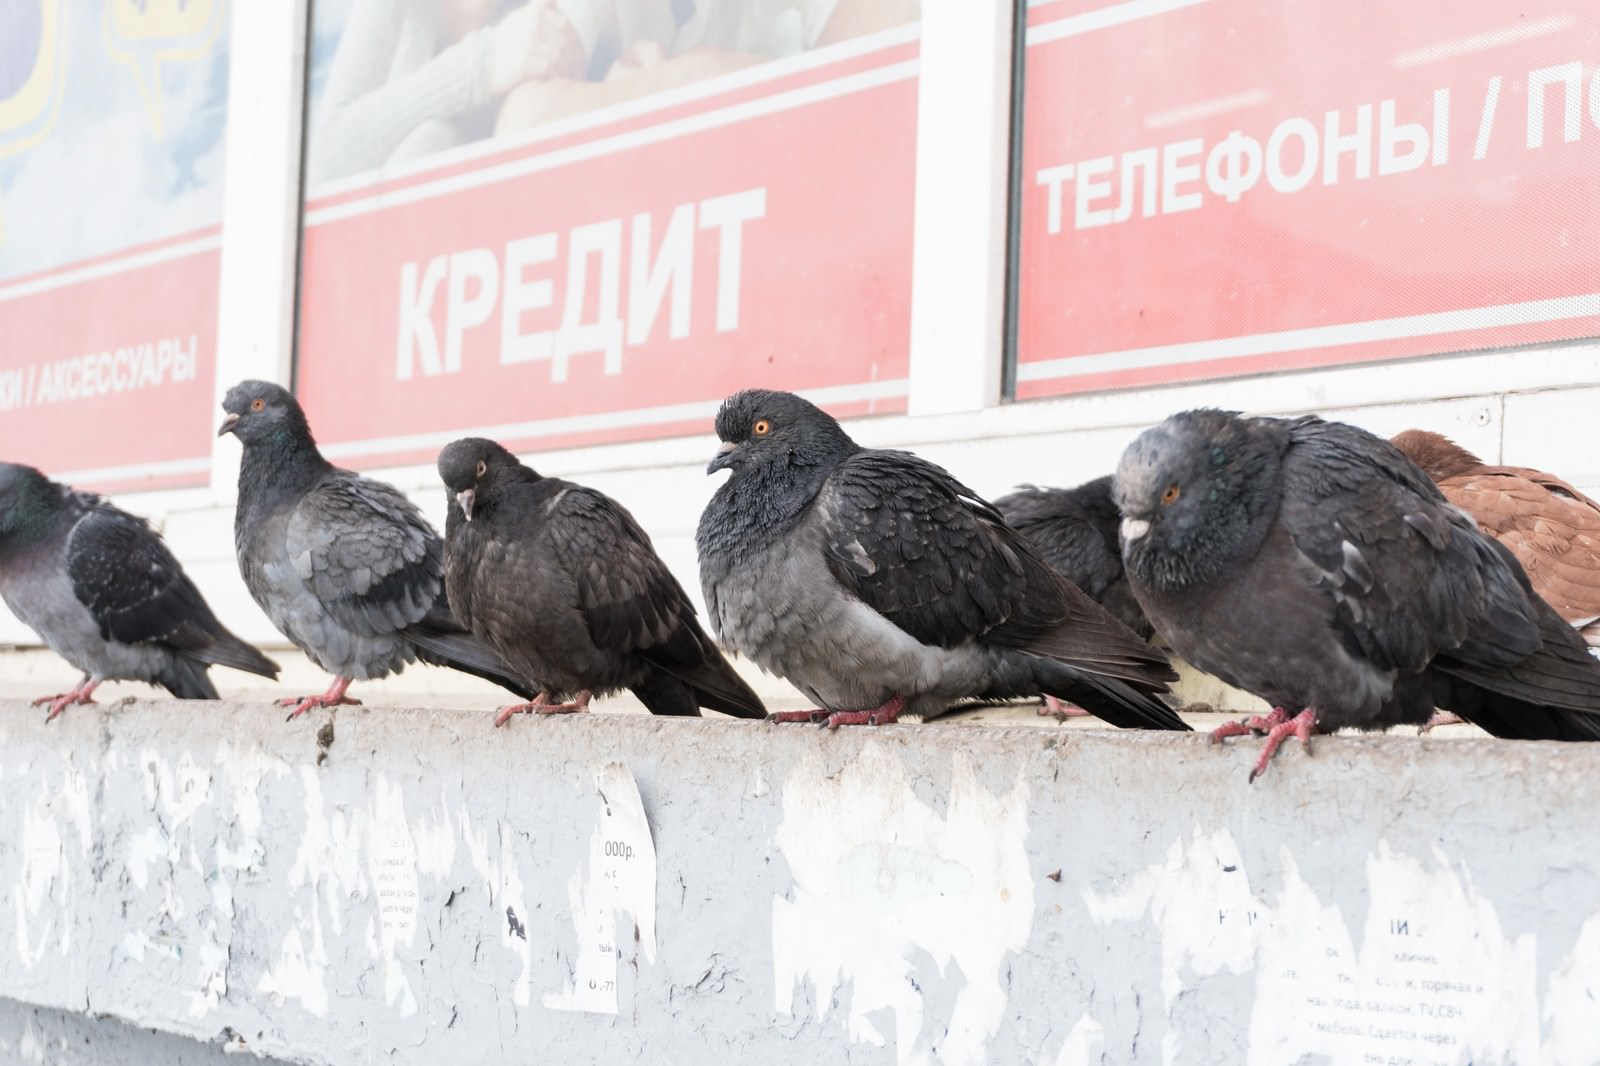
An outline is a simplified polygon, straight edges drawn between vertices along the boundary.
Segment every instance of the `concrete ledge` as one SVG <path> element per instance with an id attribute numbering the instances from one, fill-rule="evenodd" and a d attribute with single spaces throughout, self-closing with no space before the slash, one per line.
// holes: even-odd
<path id="1" fill-rule="evenodd" d="M 19 1005 L 91 1015 L 296 1062 L 801 1062 L 1281 1063 L 1299 1061 L 1600 1063 L 1600 856 L 1594 823 L 1600 747 L 1393 736 L 1320 738 L 1311 759 L 1292 746 L 1254 787 L 1244 779 L 1255 745 L 1217 749 L 1198 736 L 943 725 L 845 730 L 591 714 L 490 728 L 482 712 L 350 708 L 288 724 L 267 705 L 155 702 L 72 710 L 48 727 L 34 708 L 0 702 L 0 879 L 11 886 L 0 958 L 0 996 Z M 648 832 L 632 822 L 634 781 Z"/>

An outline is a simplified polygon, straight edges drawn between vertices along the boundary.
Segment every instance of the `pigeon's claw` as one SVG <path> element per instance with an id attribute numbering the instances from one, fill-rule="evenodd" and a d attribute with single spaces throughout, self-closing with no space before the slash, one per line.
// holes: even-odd
<path id="1" fill-rule="evenodd" d="M 1090 712 L 1049 694 L 1043 694 L 1043 704 L 1037 711 L 1038 715 L 1052 717 L 1061 722 L 1070 717 L 1084 717 L 1089 716 Z"/>
<path id="2" fill-rule="evenodd" d="M 85 682 L 65 693 L 40 697 L 32 701 L 31 706 L 49 705 L 46 722 L 56 719 L 68 706 L 76 704 L 93 705 L 92 694 L 100 682 Z"/>
<path id="3" fill-rule="evenodd" d="M 1419 735 L 1426 734 L 1436 727 L 1446 725 L 1465 724 L 1465 720 L 1453 713 L 1444 711 L 1436 711 L 1426 723 L 1418 727 Z"/>
<path id="4" fill-rule="evenodd" d="M 821 709 L 811 709 L 813 710 L 790 711 L 781 711 L 768 713 L 766 720 L 770 722 L 783 723 L 797 722 L 804 723 L 816 723 L 825 721 L 829 717 L 831 712 Z"/>
<path id="5" fill-rule="evenodd" d="M 1236 722 L 1227 722 L 1213 730 L 1210 737 L 1212 743 L 1219 743 L 1228 737 L 1246 735 L 1266 735 L 1283 723 L 1289 721 L 1288 712 L 1281 708 L 1273 708 L 1267 716 L 1256 715 Z"/>
<path id="6" fill-rule="evenodd" d="M 1249 776 L 1250 784 L 1265 771 L 1271 759 L 1283 741 L 1290 735 L 1299 736 L 1308 757 L 1311 753 L 1311 735 L 1317 723 L 1314 710 L 1307 709 L 1292 718 L 1288 718 L 1286 712 L 1274 712 L 1285 714 L 1285 719 L 1272 726 L 1258 758 Z"/>
<path id="7" fill-rule="evenodd" d="M 582 690 L 574 701 L 567 703 L 550 703 L 548 691 L 540 691 L 532 701 L 500 708 L 494 723 L 496 727 L 502 726 L 518 713 L 533 713 L 547 715 L 586 712 L 592 696 L 591 690 Z"/>
<path id="8" fill-rule="evenodd" d="M 904 697 L 896 695 L 877 708 L 859 711 L 842 711 L 831 713 L 826 722 L 826 728 L 831 730 L 843 725 L 869 725 L 874 726 L 893 723 L 897 721 L 905 702 Z"/>
<path id="9" fill-rule="evenodd" d="M 286 719 L 290 722 L 312 708 L 346 705 L 361 706 L 361 701 L 346 696 L 346 692 L 353 679 L 344 677 L 336 677 L 334 682 L 327 691 L 321 694 L 301 697 L 288 697 L 277 700 L 276 705 L 282 707 L 293 707 Z"/>

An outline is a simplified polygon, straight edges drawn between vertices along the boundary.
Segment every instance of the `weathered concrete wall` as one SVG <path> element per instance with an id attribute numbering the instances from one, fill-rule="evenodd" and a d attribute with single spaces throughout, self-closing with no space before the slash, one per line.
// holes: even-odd
<path id="1" fill-rule="evenodd" d="M 245 1063 L 274 1065 L 282 1060 L 237 1057 L 248 1049 L 246 1042 L 227 1033 L 211 1044 L 184 1037 L 137 1027 L 111 1019 L 87 1016 L 77 1012 L 35 1007 L 0 997 L 0 1063 L 46 1066 L 241 1066 Z"/>
<path id="2" fill-rule="evenodd" d="M 591 714 L 491 728 L 484 713 L 346 709 L 287 724 L 268 706 L 156 703 L 71 710 L 55 724 L 12 701 L 0 707 L 0 878 L 12 888 L 0 922 L 0 995 L 20 1004 L 107 1016 L 209 1043 L 237 1039 L 252 1052 L 307 1063 L 540 1061 L 972 1063 L 1600 1062 L 1600 837 L 1592 809 L 1600 778 L 1600 748 L 1390 736 L 1320 739 L 1310 759 L 1291 746 L 1255 786 L 1244 777 L 1255 746 L 1211 748 L 1202 737 L 944 725 L 845 730 Z"/>

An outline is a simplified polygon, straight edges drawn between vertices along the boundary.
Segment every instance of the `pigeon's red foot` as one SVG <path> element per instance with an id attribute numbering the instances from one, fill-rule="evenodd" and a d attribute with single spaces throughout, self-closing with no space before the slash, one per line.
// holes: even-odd
<path id="1" fill-rule="evenodd" d="M 545 715 L 574 713 L 587 711 L 592 695 L 591 690 L 581 690 L 574 701 L 567 703 L 550 703 L 547 692 L 541 691 L 532 701 L 500 708 L 494 723 L 496 727 L 502 726 L 518 713 L 533 713 Z"/>
<path id="2" fill-rule="evenodd" d="M 1227 722 L 1213 730 L 1210 736 L 1211 743 L 1219 743 L 1225 738 L 1244 735 L 1264 735 L 1290 719 L 1288 714 L 1283 708 L 1273 708 L 1267 716 L 1255 716 L 1235 722 Z"/>
<path id="3" fill-rule="evenodd" d="M 99 681 L 87 681 L 65 693 L 40 697 L 32 701 L 32 706 L 48 704 L 50 708 L 46 717 L 46 723 L 57 717 L 69 706 L 76 704 L 93 705 L 92 693 L 98 687 Z"/>
<path id="4" fill-rule="evenodd" d="M 1038 715 L 1052 717 L 1061 722 L 1070 717 L 1084 717 L 1089 716 L 1089 712 L 1079 707 L 1061 700 L 1046 693 L 1043 697 L 1043 704 L 1037 711 Z"/>
<path id="5" fill-rule="evenodd" d="M 1273 755 L 1284 740 L 1291 735 L 1298 736 L 1307 755 L 1311 754 L 1311 736 L 1316 726 L 1316 716 L 1313 710 L 1307 708 L 1292 718 L 1287 718 L 1270 728 L 1258 759 L 1249 776 L 1250 784 L 1265 771 Z"/>
<path id="6" fill-rule="evenodd" d="M 1426 723 L 1418 727 L 1419 735 L 1428 733 L 1434 728 L 1439 726 L 1459 724 L 1466 724 L 1465 720 L 1454 713 L 1442 711 L 1438 711 L 1432 715 Z"/>
<path id="7" fill-rule="evenodd" d="M 777 722 L 799 722 L 820 723 L 828 729 L 836 729 L 842 725 L 881 725 L 896 722 L 905 704 L 905 697 L 896 695 L 878 707 L 857 711 L 835 711 L 817 710 L 777 712 L 770 713 L 767 720 Z"/>
<path id="8" fill-rule="evenodd" d="M 283 707 L 294 707 L 285 720 L 290 722 L 310 709 L 322 707 L 332 707 L 340 705 L 361 705 L 361 701 L 346 696 L 345 694 L 353 679 L 344 677 L 336 677 L 333 683 L 327 691 L 321 694 L 301 697 L 288 697 L 277 700 L 275 705 Z"/>
<path id="9" fill-rule="evenodd" d="M 826 720 L 831 712 L 819 709 L 814 710 L 792 711 L 769 712 L 766 721 L 780 723 L 798 722 L 803 723 L 818 723 Z"/>

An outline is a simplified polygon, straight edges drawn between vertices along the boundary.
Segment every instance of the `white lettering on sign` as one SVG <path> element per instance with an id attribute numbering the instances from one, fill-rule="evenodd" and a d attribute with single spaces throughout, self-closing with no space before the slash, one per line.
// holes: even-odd
<path id="1" fill-rule="evenodd" d="M 23 367 L 0 370 L 0 411 L 73 402 L 195 380 L 198 373 L 198 338 L 192 334 L 187 338 L 163 338 Z"/>
<path id="2" fill-rule="evenodd" d="M 1190 138 L 1036 169 L 1035 182 L 1045 199 L 1045 232 L 1058 235 L 1064 225 L 1069 194 L 1073 228 L 1080 230 L 1126 222 L 1134 216 L 1137 201 L 1143 218 L 1187 212 L 1203 207 L 1208 193 L 1231 204 L 1262 183 L 1277 193 L 1295 193 L 1320 179 L 1323 186 L 1337 185 L 1342 177 L 1362 181 L 1450 163 L 1451 87 L 1441 87 L 1431 93 L 1431 106 L 1420 115 L 1402 116 L 1401 102 L 1393 98 L 1324 112 L 1319 119 L 1297 115 L 1282 119 L 1262 138 L 1235 129 L 1208 148 L 1203 138 Z M 1525 80 L 1527 103 L 1525 142 L 1527 150 L 1581 141 L 1586 124 L 1600 130 L 1600 69 L 1593 70 L 1585 87 L 1586 64 L 1576 61 L 1531 70 Z M 1496 74 L 1485 84 L 1472 159 L 1479 162 L 1487 156 L 1504 78 Z"/>
<path id="3" fill-rule="evenodd" d="M 697 231 L 714 231 L 714 330 L 719 333 L 737 330 L 741 315 L 742 267 L 747 225 L 767 215 L 767 190 L 762 187 L 680 204 L 668 211 L 657 242 L 657 216 L 647 212 L 580 225 L 565 232 L 518 236 L 499 248 L 469 247 L 400 265 L 395 374 L 400 381 L 461 372 L 466 339 L 498 320 L 500 364 L 549 363 L 551 382 L 567 381 L 575 358 L 598 355 L 604 375 L 622 374 L 625 348 L 642 346 L 653 338 L 663 302 L 669 305 L 667 336 L 672 340 L 688 339 L 692 329 Z M 544 318 L 544 328 L 529 328 L 538 318 Z M 8 385 L 0 378 L 0 402 Z"/>
<path id="4" fill-rule="evenodd" d="M 637 969 L 637 953 L 641 948 L 648 962 L 655 959 L 656 854 L 635 779 L 625 763 L 611 762 L 594 773 L 600 808 L 585 866 L 575 871 L 569 886 L 569 901 L 578 939 L 571 978 L 560 990 L 544 994 L 543 1004 L 551 1009 L 616 1014 L 618 961 L 629 956 Z M 634 928 L 617 937 L 618 914 L 628 915 Z"/>

